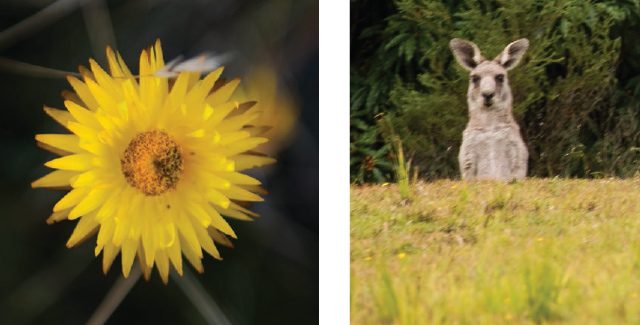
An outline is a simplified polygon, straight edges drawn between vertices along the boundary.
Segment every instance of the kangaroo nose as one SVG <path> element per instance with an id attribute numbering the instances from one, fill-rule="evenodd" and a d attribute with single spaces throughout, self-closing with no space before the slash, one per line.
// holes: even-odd
<path id="1" fill-rule="evenodd" d="M 485 100 L 489 100 L 493 99 L 493 98 L 495 94 L 496 93 L 482 93 L 482 97 L 483 96 Z"/>

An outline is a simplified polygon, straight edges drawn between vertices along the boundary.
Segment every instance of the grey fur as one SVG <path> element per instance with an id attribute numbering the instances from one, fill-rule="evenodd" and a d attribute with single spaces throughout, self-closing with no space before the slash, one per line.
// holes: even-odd
<path id="1" fill-rule="evenodd" d="M 488 179 L 509 181 L 526 177 L 528 158 L 528 150 L 521 136 L 519 127 L 513 116 L 512 109 L 512 96 L 506 71 L 516 66 L 529 46 L 529 41 L 525 38 L 510 43 L 493 61 L 485 60 L 480 53 L 479 49 L 474 43 L 458 39 L 451 39 L 450 46 L 459 64 L 471 72 L 470 82 L 467 95 L 469 111 L 469 121 L 463 133 L 463 139 L 459 155 L 459 162 L 463 180 Z"/>

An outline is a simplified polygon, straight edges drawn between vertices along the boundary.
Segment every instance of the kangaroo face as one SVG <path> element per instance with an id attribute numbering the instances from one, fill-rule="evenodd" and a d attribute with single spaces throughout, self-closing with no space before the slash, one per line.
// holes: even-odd
<path id="1" fill-rule="evenodd" d="M 507 70 L 499 64 L 493 61 L 484 61 L 477 66 L 471 71 L 468 92 L 468 96 L 470 107 L 477 107 L 487 109 L 494 109 L 497 107 L 505 107 L 511 100 L 511 92 L 509 86 L 507 75 Z"/>
<path id="2" fill-rule="evenodd" d="M 527 39 L 521 39 L 513 42 L 506 46 L 504 50 L 492 60 L 485 60 L 476 44 L 466 41 L 458 39 L 451 39 L 450 46 L 456 59 L 460 65 L 471 72 L 468 94 L 469 109 L 472 111 L 483 109 L 492 110 L 498 108 L 504 108 L 509 109 L 511 106 L 511 92 L 506 72 L 516 66 L 527 49 L 528 49 L 529 43 Z"/>

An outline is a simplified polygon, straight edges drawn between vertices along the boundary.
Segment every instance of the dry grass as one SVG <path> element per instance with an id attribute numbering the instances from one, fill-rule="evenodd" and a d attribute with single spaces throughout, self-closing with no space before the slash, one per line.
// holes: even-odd
<path id="1" fill-rule="evenodd" d="M 640 181 L 636 179 L 576 180 L 552 179 L 529 179 L 518 183 L 442 181 L 413 185 L 409 199 L 400 199 L 396 185 L 351 187 L 351 319 L 353 324 L 413 324 L 436 323 L 456 324 L 545 323 L 595 324 L 610 323 L 640 324 Z"/>

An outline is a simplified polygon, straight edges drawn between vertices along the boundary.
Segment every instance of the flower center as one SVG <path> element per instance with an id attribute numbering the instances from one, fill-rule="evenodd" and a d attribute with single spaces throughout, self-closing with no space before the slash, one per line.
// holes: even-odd
<path id="1" fill-rule="evenodd" d="M 121 159 L 121 170 L 127 182 L 132 186 L 148 196 L 154 196 L 159 195 L 171 189 L 175 189 L 180 179 L 183 169 L 183 160 L 180 146 L 174 140 L 171 136 L 164 131 L 156 130 L 152 130 L 138 134 L 132 139 L 125 151 Z"/>

